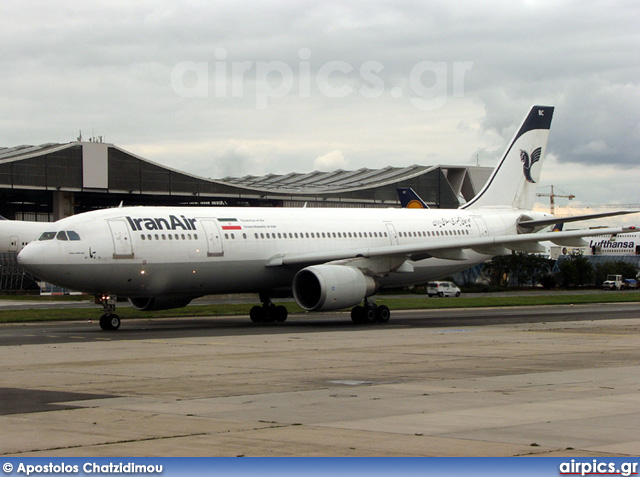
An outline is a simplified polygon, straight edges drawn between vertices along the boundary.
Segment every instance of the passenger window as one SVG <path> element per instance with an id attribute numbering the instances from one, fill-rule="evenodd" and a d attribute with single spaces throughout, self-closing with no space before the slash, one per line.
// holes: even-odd
<path id="1" fill-rule="evenodd" d="M 68 239 L 66 234 L 64 231 L 60 231 L 56 236 L 57 240 L 67 241 Z"/>
<path id="2" fill-rule="evenodd" d="M 41 241 L 45 241 L 54 239 L 56 235 L 56 232 L 46 232 L 42 233 L 38 240 Z"/>

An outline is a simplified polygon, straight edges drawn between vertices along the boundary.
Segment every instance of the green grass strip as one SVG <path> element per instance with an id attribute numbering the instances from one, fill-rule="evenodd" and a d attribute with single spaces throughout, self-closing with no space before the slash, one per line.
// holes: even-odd
<path id="1" fill-rule="evenodd" d="M 624 292 L 615 292 L 569 295 L 558 292 L 540 296 L 500 296 L 445 298 L 412 297 L 404 298 L 394 298 L 379 297 L 375 300 L 377 304 L 384 304 L 393 310 L 495 307 L 530 306 L 584 304 L 634 302 L 640 302 L 640 291 L 626 291 Z M 141 312 L 126 306 L 118 306 L 118 313 L 123 319 L 144 318 L 248 315 L 253 304 L 217 304 L 213 305 L 192 305 L 185 308 L 147 312 Z M 102 314 L 102 308 L 97 305 L 92 308 L 68 308 L 5 310 L 0 310 L 0 323 L 75 320 L 98 320 Z M 293 302 L 281 303 L 286 306 L 291 314 L 303 311 Z"/>

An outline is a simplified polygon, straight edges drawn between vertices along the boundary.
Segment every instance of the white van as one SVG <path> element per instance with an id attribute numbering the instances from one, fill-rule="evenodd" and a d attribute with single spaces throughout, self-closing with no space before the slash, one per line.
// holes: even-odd
<path id="1" fill-rule="evenodd" d="M 436 282 L 429 282 L 427 285 L 427 293 L 429 297 L 437 296 L 440 297 L 450 297 L 452 296 L 459 297 L 461 293 L 460 289 L 453 283 L 444 281 L 440 281 Z"/>

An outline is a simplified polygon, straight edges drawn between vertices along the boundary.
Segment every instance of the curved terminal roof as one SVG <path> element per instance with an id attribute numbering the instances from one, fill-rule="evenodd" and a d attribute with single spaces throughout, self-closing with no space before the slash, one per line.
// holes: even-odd
<path id="1" fill-rule="evenodd" d="M 36 146 L 0 147 L 0 191 L 10 189 L 50 190 L 113 195 L 126 195 L 127 203 L 135 202 L 131 196 L 173 197 L 173 203 L 211 203 L 215 201 L 231 205 L 281 205 L 294 206 L 306 203 L 310 206 L 392 206 L 398 203 L 396 187 L 411 187 L 431 206 L 453 208 L 474 196 L 490 176 L 491 169 L 486 167 L 413 165 L 404 167 L 387 167 L 380 169 L 339 170 L 327 172 L 291 173 L 279 175 L 228 177 L 220 179 L 206 179 L 152 162 L 109 143 L 76 141 L 68 143 L 48 143 Z"/>

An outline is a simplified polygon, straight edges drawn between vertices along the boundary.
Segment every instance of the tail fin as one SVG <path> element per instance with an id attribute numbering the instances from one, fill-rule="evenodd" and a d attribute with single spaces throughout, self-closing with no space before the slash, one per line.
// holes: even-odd
<path id="1" fill-rule="evenodd" d="M 397 188 L 397 192 L 399 199 L 402 208 L 419 208 L 428 209 L 428 206 L 412 188 Z"/>
<path id="2" fill-rule="evenodd" d="M 533 106 L 518 131 L 509 145 L 500 162 L 483 188 L 475 197 L 461 207 L 472 209 L 498 206 L 529 210 L 533 207 L 536 189 L 546 148 L 547 141 L 554 108 L 546 106 Z"/>

